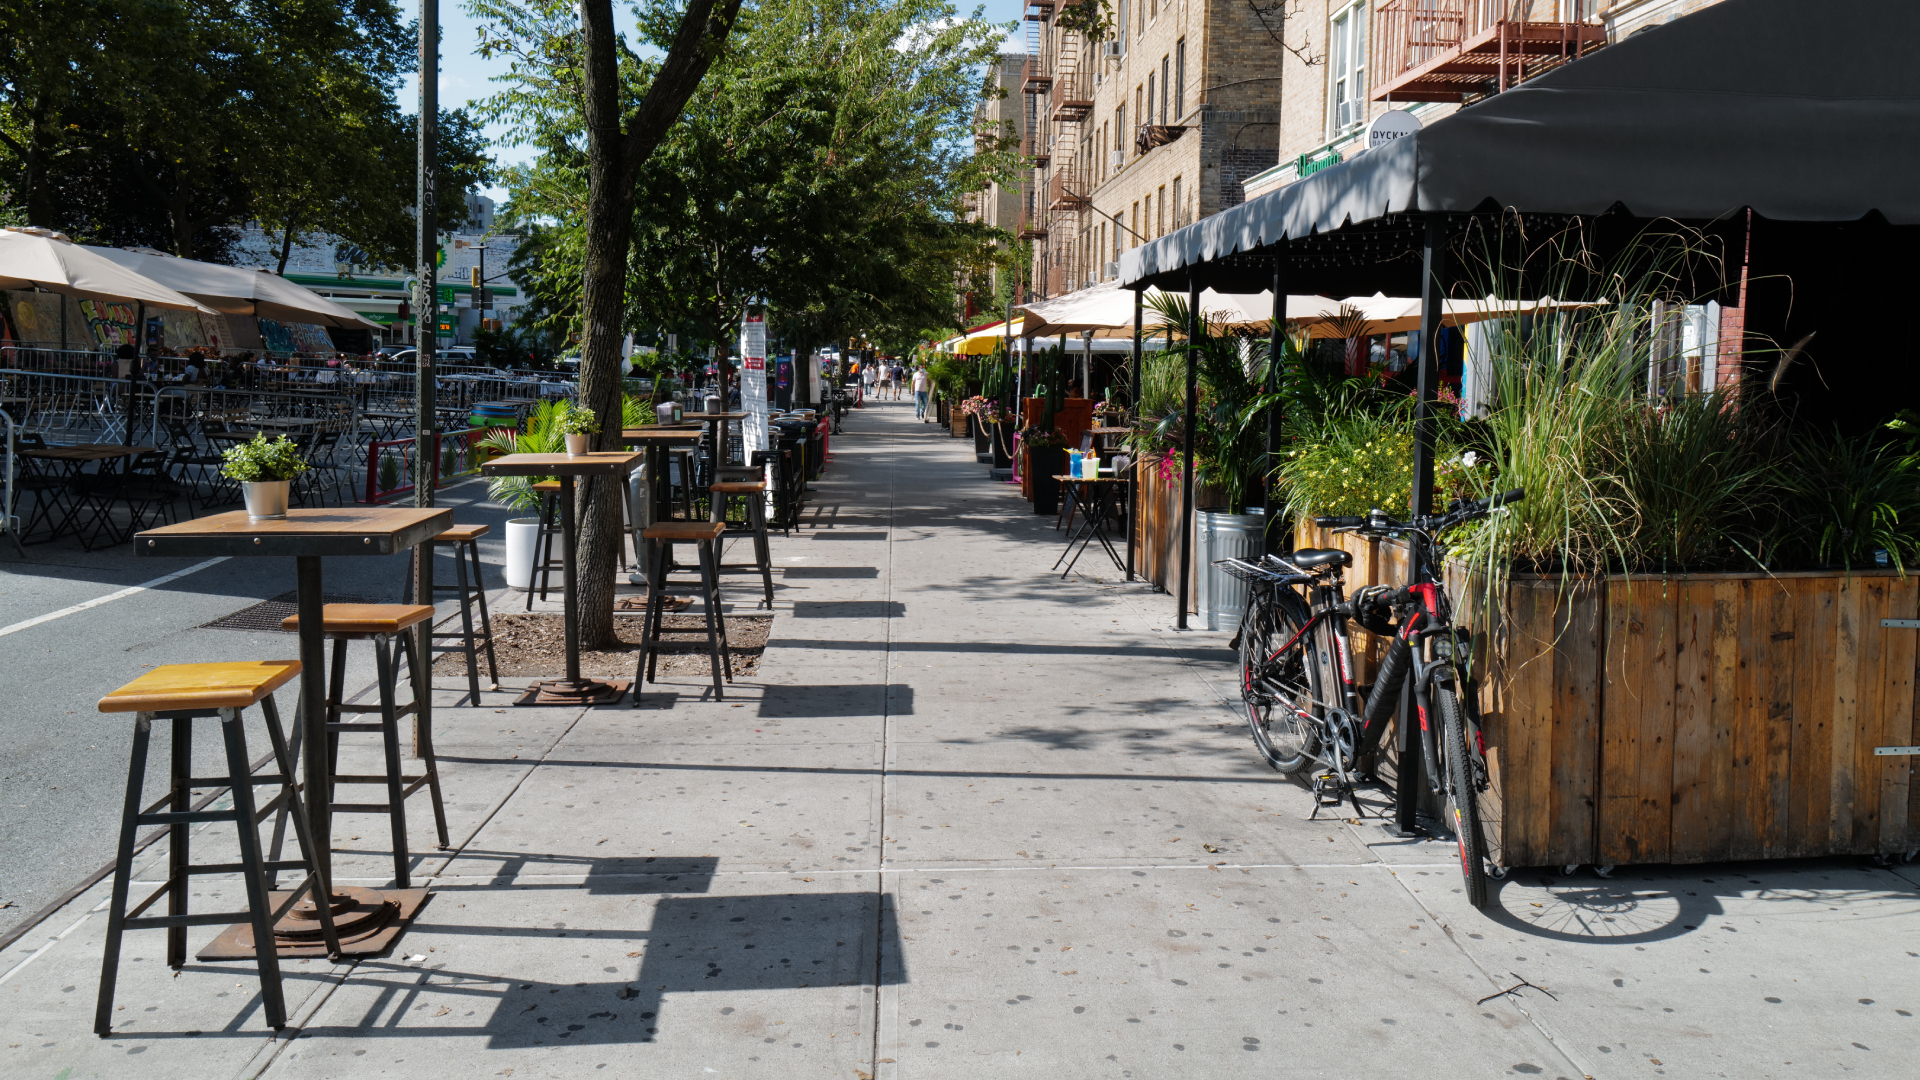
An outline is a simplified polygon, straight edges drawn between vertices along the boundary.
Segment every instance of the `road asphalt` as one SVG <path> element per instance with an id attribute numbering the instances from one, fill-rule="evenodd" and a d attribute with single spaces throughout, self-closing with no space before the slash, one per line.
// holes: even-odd
<path id="1" fill-rule="evenodd" d="M 1389 838 L 1376 818 L 1310 817 L 1311 795 L 1257 762 L 1238 716 L 1226 635 L 1170 630 L 1172 601 L 1086 557 L 1065 581 L 1050 571 L 1062 537 L 939 428 L 915 422 L 907 403 L 874 403 L 854 415 L 799 530 L 773 541 L 777 588 L 773 632 L 759 671 L 716 700 L 705 680 L 683 675 L 647 686 L 638 708 L 515 707 L 511 688 L 461 705 L 462 683 L 440 679 L 434 708 L 453 850 L 434 852 L 424 803 L 412 801 L 413 873 L 434 895 L 391 955 L 351 964 L 288 963 L 289 1029 L 268 1029 L 250 965 L 194 961 L 168 971 L 158 931 L 129 934 L 110 1039 L 91 1033 L 107 887 L 91 888 L 0 953 L 0 1075 L 27 1077 L 639 1076 L 953 1078 L 1026 1070 L 1047 1077 L 1275 1076 L 1807 1077 L 1907 1075 L 1920 1049 L 1920 872 L 1839 859 L 1709 866 L 1514 869 L 1484 912 L 1466 905 L 1449 844 Z M 168 585 L 0 639 L 7 755 L 6 896 L 52 896 L 110 852 L 128 724 L 90 711 L 93 698 L 152 663 L 286 653 L 291 638 L 193 628 L 291 586 L 289 571 L 224 563 Z M 119 551 L 51 567 L 0 562 L 0 617 L 14 622 L 165 573 Z M 341 883 L 380 888 L 392 875 L 385 820 L 342 813 L 333 828 Z M 194 905 L 239 907 L 238 880 L 199 878 Z M 230 824 L 201 828 L 195 858 L 230 858 Z M 390 567 L 341 569 L 342 592 L 398 578 Z M 136 879 L 165 874 L 164 842 L 140 856 Z M 371 748 L 353 745 L 341 767 L 370 772 Z M 497 520 L 504 511 L 469 502 L 460 520 Z M 754 591 L 735 578 L 733 611 L 751 612 Z"/>

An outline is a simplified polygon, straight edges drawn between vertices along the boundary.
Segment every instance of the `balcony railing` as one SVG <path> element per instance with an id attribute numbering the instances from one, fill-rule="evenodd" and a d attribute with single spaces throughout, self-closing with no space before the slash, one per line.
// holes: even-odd
<path id="1" fill-rule="evenodd" d="M 1065 163 L 1053 169 L 1048 181 L 1047 208 L 1053 211 L 1076 211 L 1087 206 L 1086 185 L 1078 162 L 1068 159 Z"/>
<path id="2" fill-rule="evenodd" d="M 1525 17 L 1540 4 L 1519 0 L 1383 0 L 1373 14 L 1373 32 L 1369 63 L 1373 85 L 1369 96 L 1373 101 L 1410 102 L 1458 102 L 1499 92 L 1607 44 L 1604 27 L 1581 22 L 1536 22 Z M 1571 9 L 1571 0 L 1562 0 L 1561 7 Z"/>

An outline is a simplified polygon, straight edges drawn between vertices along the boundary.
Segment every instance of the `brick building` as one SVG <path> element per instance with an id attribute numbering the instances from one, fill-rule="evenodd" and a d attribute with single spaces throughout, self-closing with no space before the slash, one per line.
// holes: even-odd
<path id="1" fill-rule="evenodd" d="M 1033 297 L 1064 294 L 1114 276 L 1119 251 L 1244 201 L 1243 181 L 1275 163 L 1279 100 L 1272 79 L 1276 47 L 1244 0 L 1113 0 L 1111 25 L 1103 36 L 1061 25 L 1075 4 L 1030 3 L 1025 15 L 1029 46 L 1021 87 L 1029 128 L 1028 152 L 1036 166 L 1022 208 L 1020 235 L 1035 244 L 1030 290 Z"/>
<path id="2" fill-rule="evenodd" d="M 1025 100 L 1020 91 L 1026 58 L 1023 53 L 1007 53 L 1001 55 L 987 76 L 988 87 L 997 87 L 1000 93 L 983 97 L 975 109 L 975 132 L 982 136 L 1024 139 L 1027 131 Z M 969 194 L 966 210 L 970 219 L 998 227 L 1010 234 L 1018 233 L 1026 185 L 991 183 L 984 190 Z M 961 282 L 963 290 L 970 290 L 976 302 L 999 293 L 1001 282 L 994 280 L 986 283 Z"/>

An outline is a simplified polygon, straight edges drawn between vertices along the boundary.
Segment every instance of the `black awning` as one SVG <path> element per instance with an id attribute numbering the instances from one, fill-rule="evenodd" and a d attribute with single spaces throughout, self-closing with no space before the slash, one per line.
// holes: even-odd
<path id="1" fill-rule="evenodd" d="M 1911 55 L 1920 33 L 1920 4 L 1910 0 L 1857 0 L 1840 8 L 1796 0 L 1728 0 L 1642 33 L 1441 120 L 1414 134 L 1124 253 L 1119 273 L 1123 287 L 1185 288 L 1190 273 L 1215 277 L 1282 237 L 1305 238 L 1408 212 L 1471 212 L 1497 208 L 1527 213 L 1596 216 L 1617 208 L 1638 217 L 1711 221 L 1745 207 L 1776 221 L 1854 221 L 1876 212 L 1893 225 L 1920 223 L 1920 102 Z"/>

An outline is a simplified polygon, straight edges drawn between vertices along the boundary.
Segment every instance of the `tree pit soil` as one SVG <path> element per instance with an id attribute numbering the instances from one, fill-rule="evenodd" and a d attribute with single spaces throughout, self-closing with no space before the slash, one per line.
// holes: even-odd
<path id="1" fill-rule="evenodd" d="M 562 616 L 548 613 L 493 614 L 491 621 L 495 639 L 495 652 L 499 676 L 554 678 L 565 674 L 565 643 Z M 694 634 L 674 635 L 661 643 L 657 671 L 660 676 L 709 676 L 710 665 L 703 613 L 667 614 L 664 625 L 669 629 L 699 630 Z M 621 644 L 617 650 L 581 650 L 579 667 L 583 676 L 605 678 L 632 678 L 637 663 L 644 626 L 643 616 L 619 616 L 613 622 Z M 735 678 L 755 675 L 769 635 L 772 616 L 726 616 L 725 624 Z M 433 666 L 435 675 L 465 677 L 467 670 L 465 652 L 450 652 L 438 658 Z"/>

